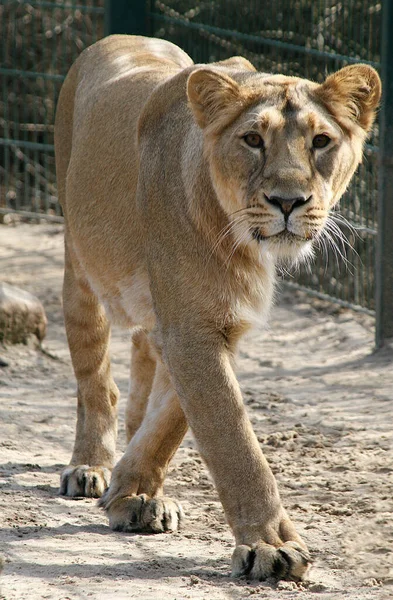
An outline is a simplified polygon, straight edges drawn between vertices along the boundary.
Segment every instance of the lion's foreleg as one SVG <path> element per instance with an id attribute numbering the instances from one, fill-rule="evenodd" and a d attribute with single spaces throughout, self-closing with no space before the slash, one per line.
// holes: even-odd
<path id="1" fill-rule="evenodd" d="M 229 523 L 235 535 L 237 546 L 233 560 L 233 574 L 248 574 L 252 577 L 262 579 L 275 574 L 281 577 L 297 578 L 303 576 L 308 566 L 308 556 L 306 548 L 282 506 L 274 476 L 261 450 L 245 410 L 238 383 L 233 372 L 229 353 L 219 332 L 201 335 L 202 328 L 193 334 L 188 327 L 187 338 L 183 335 L 175 336 L 171 331 L 171 338 L 166 347 L 169 366 L 185 414 L 197 441 L 199 449 L 212 474 Z"/>
<path id="2" fill-rule="evenodd" d="M 163 496 L 163 485 L 169 462 L 182 440 L 187 429 L 187 423 L 176 393 L 173 388 L 166 368 L 162 362 L 158 360 L 156 368 L 153 385 L 145 415 L 142 423 L 129 444 L 124 455 L 113 471 L 110 487 L 101 499 L 100 504 L 107 512 L 111 528 L 117 530 L 158 532 L 178 529 L 182 513 L 178 503 Z"/>
<path id="3" fill-rule="evenodd" d="M 60 493 L 71 496 L 100 496 L 109 483 L 110 471 L 114 463 L 117 432 L 117 410 L 118 390 L 111 376 L 108 346 L 110 333 L 110 328 L 103 309 L 84 277 L 83 273 L 70 254 L 70 250 L 66 246 L 66 259 L 63 292 L 65 323 L 72 361 L 78 384 L 78 401 L 76 434 L 74 448 L 70 466 L 63 471 L 61 478 Z"/>

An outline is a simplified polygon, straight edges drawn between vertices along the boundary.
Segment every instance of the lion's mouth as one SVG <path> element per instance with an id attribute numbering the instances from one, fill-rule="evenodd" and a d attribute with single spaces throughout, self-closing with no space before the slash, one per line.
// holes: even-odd
<path id="1" fill-rule="evenodd" d="M 259 228 L 253 228 L 251 232 L 252 238 L 259 243 L 265 240 L 280 240 L 280 242 L 295 243 L 303 242 L 304 243 L 311 240 L 313 236 L 310 233 L 309 236 L 301 236 L 285 229 L 278 233 L 268 236 L 263 235 Z"/>

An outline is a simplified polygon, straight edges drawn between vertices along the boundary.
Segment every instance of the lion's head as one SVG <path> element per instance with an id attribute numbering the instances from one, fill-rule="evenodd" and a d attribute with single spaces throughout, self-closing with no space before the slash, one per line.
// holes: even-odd
<path id="1" fill-rule="evenodd" d="M 367 65 L 360 64 L 346 67 L 331 75 L 321 84 L 299 78 L 280 75 L 268 75 L 250 71 L 237 72 L 229 76 L 224 68 L 199 68 L 189 76 L 187 89 L 189 102 L 196 120 L 204 133 L 204 149 L 209 162 L 212 180 L 218 198 L 231 223 L 231 228 L 239 246 L 261 245 L 278 256 L 289 257 L 303 253 L 320 236 L 328 217 L 329 211 L 340 199 L 361 159 L 363 144 L 373 122 L 381 93 L 381 84 L 377 72 Z"/>

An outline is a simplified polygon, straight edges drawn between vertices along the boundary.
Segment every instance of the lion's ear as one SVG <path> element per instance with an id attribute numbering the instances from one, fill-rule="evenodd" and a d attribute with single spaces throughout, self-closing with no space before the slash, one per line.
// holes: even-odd
<path id="1" fill-rule="evenodd" d="M 357 123 L 367 132 L 369 131 L 375 118 L 375 112 L 380 100 L 381 94 L 381 81 L 377 72 L 370 66 L 363 64 L 356 64 L 347 66 L 327 77 L 324 83 L 318 88 L 317 93 L 321 100 L 335 115 L 340 122 L 340 117 L 348 118 Z"/>
<path id="2" fill-rule="evenodd" d="M 237 113 L 242 103 L 242 99 L 239 86 L 235 81 L 225 74 L 205 68 L 201 68 L 193 72 L 189 77 L 187 85 L 187 91 L 188 99 L 198 125 L 203 128 L 214 124 L 214 129 L 220 129 L 220 125 L 231 120 L 231 115 Z"/>

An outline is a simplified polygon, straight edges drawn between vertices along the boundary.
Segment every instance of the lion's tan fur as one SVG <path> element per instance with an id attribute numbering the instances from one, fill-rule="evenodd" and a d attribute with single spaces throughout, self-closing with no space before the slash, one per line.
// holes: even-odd
<path id="1" fill-rule="evenodd" d="M 76 442 L 71 464 L 75 466 L 73 490 L 80 475 L 93 496 L 100 467 L 112 468 L 115 454 L 117 389 L 111 377 L 108 351 L 109 319 L 135 329 L 127 419 L 129 446 L 113 472 L 111 484 L 101 501 L 114 528 L 128 529 L 126 514 L 133 510 L 136 494 L 159 498 L 168 464 L 189 425 L 211 472 L 239 548 L 234 560 L 234 572 L 242 572 L 244 557 L 254 543 L 258 557 L 251 575 L 260 576 L 277 557 L 269 545 L 295 554 L 304 545 L 282 507 L 275 482 L 247 418 L 232 365 L 237 343 L 257 313 L 265 319 L 273 299 L 276 261 L 283 257 L 295 260 L 303 256 L 324 227 L 329 211 L 341 196 L 361 158 L 363 142 L 373 120 L 380 93 L 378 74 L 366 65 L 350 66 L 327 78 L 322 85 L 298 78 L 257 73 L 248 61 L 238 57 L 208 66 L 194 64 L 184 52 L 166 41 L 127 36 L 110 36 L 86 50 L 73 66 L 63 86 L 57 111 L 55 136 L 58 185 L 66 223 L 66 266 L 64 284 L 64 308 L 68 339 L 78 384 L 78 418 Z M 269 198 L 295 198 L 304 198 L 287 219 Z M 248 147 L 244 140 L 249 130 L 263 137 L 265 152 Z M 333 148 L 322 152 L 312 149 L 314 136 L 327 133 Z M 299 577 L 306 568 L 296 554 L 292 575 Z M 65 494 L 72 473 L 68 470 L 61 487 Z"/>

